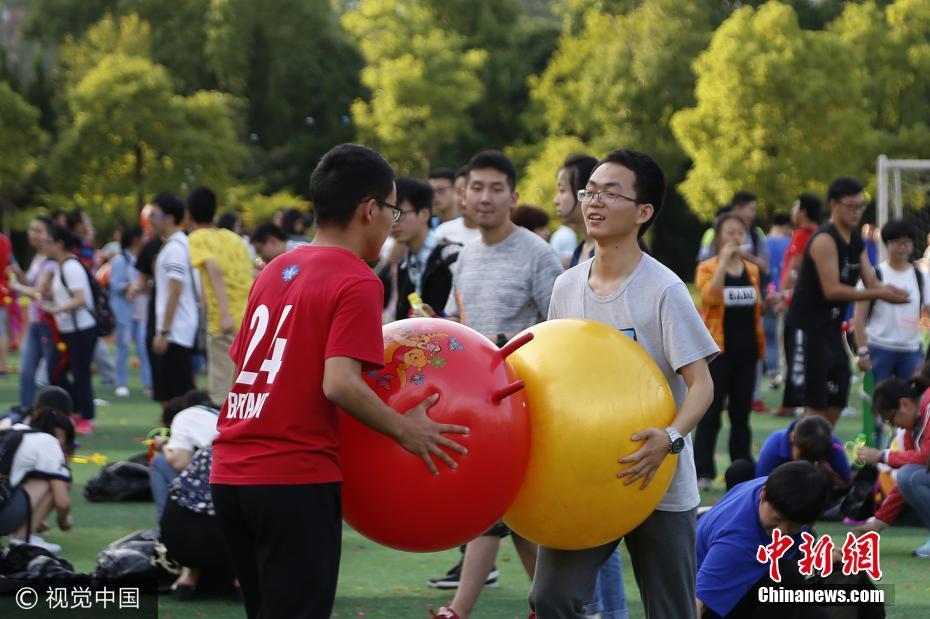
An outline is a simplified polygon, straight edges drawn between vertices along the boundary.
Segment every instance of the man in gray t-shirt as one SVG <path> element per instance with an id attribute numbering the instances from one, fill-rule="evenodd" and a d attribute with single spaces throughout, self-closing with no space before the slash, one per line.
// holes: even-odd
<path id="1" fill-rule="evenodd" d="M 633 454 L 618 454 L 618 484 L 648 485 L 659 466 L 669 454 L 679 454 L 676 472 L 658 508 L 642 523 L 624 536 L 647 617 L 697 618 L 695 596 L 695 521 L 699 497 L 689 434 L 710 406 L 714 390 L 707 364 L 719 351 L 699 316 L 685 285 L 668 269 L 640 250 L 639 239 L 660 210 L 665 187 L 664 173 L 648 155 L 620 149 L 599 162 L 580 196 L 587 234 L 596 243 L 596 257 L 573 268 L 558 278 L 552 295 L 549 318 L 590 318 L 614 327 L 641 344 L 668 380 L 677 405 L 677 414 L 668 428 L 642 428 L 634 435 L 640 446 Z M 619 539 L 593 549 L 567 551 L 540 546 L 530 603 L 540 617 L 583 618 L 583 606 L 594 598 L 597 573 L 617 549 Z"/>
<path id="2" fill-rule="evenodd" d="M 453 292 L 445 308 L 446 314 L 488 337 L 501 346 L 518 332 L 545 320 L 555 279 L 562 273 L 562 267 L 555 250 L 534 233 L 513 224 L 510 217 L 518 198 L 515 188 L 515 170 L 509 159 L 498 151 L 483 151 L 470 160 L 464 199 L 479 228 L 482 237 L 465 243 L 453 268 Z M 469 617 L 484 585 L 497 583 L 494 565 L 501 539 L 510 532 L 501 522 L 467 545 L 462 565 L 454 567 L 447 576 L 430 580 L 429 585 L 440 588 L 457 587 L 456 595 L 448 607 L 441 607 L 435 617 L 446 618 Z M 524 566 L 531 576 L 536 557 L 536 545 L 514 534 L 513 541 Z M 452 509 L 459 509 L 455 497 L 450 497 Z"/>

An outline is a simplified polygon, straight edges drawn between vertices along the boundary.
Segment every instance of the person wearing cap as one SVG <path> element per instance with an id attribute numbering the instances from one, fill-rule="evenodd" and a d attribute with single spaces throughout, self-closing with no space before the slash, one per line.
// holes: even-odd
<path id="1" fill-rule="evenodd" d="M 48 528 L 44 522 L 54 509 L 57 513 L 57 523 L 60 530 L 69 532 L 73 526 L 69 492 L 72 479 L 71 472 L 67 465 L 67 455 L 73 453 L 75 442 L 75 428 L 69 416 L 73 406 L 70 396 L 62 388 L 50 387 L 39 393 L 30 417 L 30 425 L 18 423 L 0 433 L 0 453 L 13 449 L 13 456 L 8 469 L 0 472 L 8 475 L 13 491 L 9 499 L 0 508 L 0 537 L 10 535 L 10 545 L 26 543 L 38 546 L 55 553 L 61 550 L 60 545 L 45 541 L 38 533 Z"/>

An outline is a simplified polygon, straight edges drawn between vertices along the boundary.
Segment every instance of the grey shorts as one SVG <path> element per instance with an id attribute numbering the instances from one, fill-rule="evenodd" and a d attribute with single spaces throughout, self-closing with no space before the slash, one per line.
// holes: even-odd
<path id="1" fill-rule="evenodd" d="M 0 508 L 0 536 L 6 535 L 18 529 L 26 522 L 29 512 L 29 496 L 23 488 L 20 487 L 15 489 L 13 494 L 7 504 Z"/>

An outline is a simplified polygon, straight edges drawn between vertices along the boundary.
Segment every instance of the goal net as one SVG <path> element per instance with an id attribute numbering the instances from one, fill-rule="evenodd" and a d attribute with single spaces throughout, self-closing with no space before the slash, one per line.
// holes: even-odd
<path id="1" fill-rule="evenodd" d="M 877 221 L 879 228 L 891 218 L 903 218 L 913 224 L 918 232 L 915 241 L 915 258 L 921 258 L 927 249 L 930 230 L 930 160 L 915 160 L 889 159 L 884 155 L 880 155 L 877 164 L 877 193 L 876 197 Z M 884 257 L 884 248 L 879 244 L 881 253 Z"/>

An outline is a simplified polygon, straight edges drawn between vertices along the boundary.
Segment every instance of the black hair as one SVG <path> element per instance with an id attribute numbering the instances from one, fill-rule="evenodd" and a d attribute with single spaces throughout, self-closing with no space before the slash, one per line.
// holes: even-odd
<path id="1" fill-rule="evenodd" d="M 892 241 L 903 238 L 909 238 L 913 240 L 916 236 L 916 229 L 912 224 L 902 219 L 891 219 L 882 226 L 881 231 L 881 236 L 883 243 L 887 245 Z"/>
<path id="2" fill-rule="evenodd" d="M 757 197 L 752 193 L 745 191 L 737 191 L 733 196 L 730 202 L 730 208 L 738 208 L 757 201 Z"/>
<path id="3" fill-rule="evenodd" d="M 54 409 L 47 409 L 37 414 L 34 413 L 30 423 L 30 427 L 36 430 L 55 436 L 55 430 L 60 429 L 64 431 L 65 439 L 64 452 L 68 455 L 73 454 L 75 447 L 75 428 L 73 423 L 68 414 Z"/>
<path id="4" fill-rule="evenodd" d="M 454 180 L 463 177 L 467 178 L 469 170 L 468 164 L 462 166 L 457 169 L 454 176 Z"/>
<path id="5" fill-rule="evenodd" d="M 803 193 L 798 196 L 799 210 L 804 211 L 808 219 L 815 223 L 819 223 L 821 218 L 822 208 L 822 202 L 818 197 L 810 193 Z"/>
<path id="6" fill-rule="evenodd" d="M 283 213 L 282 220 L 282 228 L 286 235 L 300 235 L 304 234 L 307 224 L 307 218 L 303 212 L 295 208 L 289 208 Z"/>
<path id="7" fill-rule="evenodd" d="M 737 215 L 731 212 L 727 211 L 716 218 L 714 224 L 715 241 L 718 243 L 720 242 L 722 228 L 724 223 L 728 221 L 736 221 L 746 230 L 745 222 Z"/>
<path id="8" fill-rule="evenodd" d="M 36 215 L 33 219 L 34 221 L 38 221 L 42 223 L 46 227 L 46 231 L 50 232 L 52 226 L 56 225 L 53 217 L 48 215 Z"/>
<path id="9" fill-rule="evenodd" d="M 511 218 L 514 224 L 532 231 L 549 225 L 550 218 L 548 213 L 544 210 L 538 207 L 531 205 L 520 205 L 514 211 Z"/>
<path id="10" fill-rule="evenodd" d="M 597 167 L 607 163 L 612 163 L 620 165 L 632 171 L 635 177 L 634 188 L 638 204 L 651 204 L 654 210 L 651 218 L 640 226 L 638 236 L 642 237 L 659 216 L 662 209 L 666 185 L 665 175 L 658 163 L 648 155 L 640 152 L 623 149 L 619 149 L 610 153 L 599 162 Z"/>
<path id="11" fill-rule="evenodd" d="M 178 396 L 167 401 L 164 405 L 162 417 L 162 422 L 164 426 L 169 427 L 177 414 L 182 411 L 193 406 L 206 405 L 214 408 L 218 408 L 210 399 L 209 395 L 205 390 L 194 390 L 189 391 L 182 396 Z"/>
<path id="12" fill-rule="evenodd" d="M 143 231 L 140 225 L 135 224 L 129 225 L 122 228 L 120 240 L 120 245 L 123 250 L 127 250 L 133 243 L 137 239 L 141 239 L 143 236 Z"/>
<path id="13" fill-rule="evenodd" d="M 56 243 L 61 242 L 68 251 L 72 250 L 81 246 L 81 241 L 79 237 L 67 228 L 54 223 L 49 230 L 49 234 L 52 241 Z"/>
<path id="14" fill-rule="evenodd" d="M 272 237 L 283 241 L 287 241 L 288 237 L 281 228 L 271 222 L 264 222 L 255 227 L 250 237 L 251 242 L 264 243 Z"/>
<path id="15" fill-rule="evenodd" d="M 830 424 L 824 417 L 814 415 L 800 419 L 794 427 L 793 432 L 793 445 L 799 449 L 801 459 L 811 462 L 817 462 L 826 458 L 832 450 L 832 428 Z"/>
<path id="16" fill-rule="evenodd" d="M 930 378 L 923 374 L 917 374 L 907 380 L 895 377 L 886 379 L 875 386 L 872 396 L 872 407 L 874 412 L 883 419 L 889 420 L 898 408 L 900 399 L 905 397 L 919 402 L 922 395 L 930 386 Z"/>
<path id="17" fill-rule="evenodd" d="M 232 212 L 226 212 L 219 217 L 217 221 L 217 228 L 226 229 L 235 232 L 235 228 L 240 220 L 237 214 Z"/>
<path id="18" fill-rule="evenodd" d="M 840 200 L 845 197 L 850 196 L 857 195 L 863 192 L 864 188 L 861 182 L 854 178 L 849 176 L 842 176 L 833 180 L 828 188 L 827 197 L 828 202 L 832 200 Z"/>
<path id="19" fill-rule="evenodd" d="M 57 410 L 69 416 L 74 410 L 73 401 L 69 393 L 65 389 L 55 386 L 46 386 L 36 394 L 32 409 L 33 413 L 39 413 L 48 410 Z"/>
<path id="20" fill-rule="evenodd" d="M 165 191 L 158 194 L 152 199 L 151 203 L 159 208 L 165 215 L 173 218 L 176 226 L 180 226 L 184 220 L 185 212 L 185 207 L 183 202 L 177 194 Z"/>
<path id="21" fill-rule="evenodd" d="M 213 222 L 217 208 L 217 196 L 210 188 L 203 186 L 199 186 L 190 191 L 187 198 L 187 207 L 193 221 L 198 224 L 208 224 Z"/>
<path id="22" fill-rule="evenodd" d="M 360 202 L 366 199 L 386 200 L 393 190 L 394 172 L 391 167 L 379 153 L 365 146 L 347 143 L 336 146 L 323 156 L 311 175 L 309 191 L 319 225 L 336 225 L 345 229 L 352 219 Z"/>
<path id="23" fill-rule="evenodd" d="M 598 164 L 597 159 L 592 156 L 572 154 L 567 157 L 563 163 L 562 168 L 569 173 L 569 184 L 573 195 L 577 195 L 577 192 L 585 188 L 590 178 L 591 174 Z"/>
<path id="24" fill-rule="evenodd" d="M 430 185 L 423 181 L 414 178 L 406 177 L 401 177 L 396 180 L 397 197 L 397 205 L 401 206 L 405 201 L 410 203 L 416 213 L 426 210 L 431 211 L 434 192 Z"/>
<path id="25" fill-rule="evenodd" d="M 83 212 L 80 208 L 70 212 L 66 216 L 67 228 L 73 232 L 78 226 L 84 223 L 83 216 Z"/>
<path id="26" fill-rule="evenodd" d="M 825 508 L 832 485 L 827 475 L 809 461 L 792 461 L 778 466 L 770 474 L 765 484 L 765 500 L 782 516 L 795 523 L 804 525 L 814 523 Z"/>
<path id="27" fill-rule="evenodd" d="M 516 186 L 516 170 L 511 160 L 504 154 L 497 150 L 486 150 L 478 153 L 472 157 L 468 164 L 468 174 L 475 170 L 488 169 L 493 169 L 505 174 L 511 191 L 514 191 Z"/>
<path id="28" fill-rule="evenodd" d="M 731 205 L 723 205 L 718 207 L 714 214 L 715 219 L 720 217 L 720 216 L 731 212 Z"/>
<path id="29" fill-rule="evenodd" d="M 774 213 L 772 217 L 772 225 L 779 226 L 786 226 L 791 224 L 791 219 L 790 214 L 780 211 Z"/>
<path id="30" fill-rule="evenodd" d="M 428 179 L 446 179 L 450 181 L 450 183 L 454 183 L 454 181 L 457 176 L 454 170 L 450 168 L 436 168 L 438 169 L 431 170 L 428 175 Z M 398 198 L 398 204 L 400 201 Z"/>

